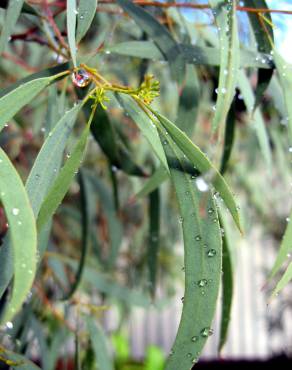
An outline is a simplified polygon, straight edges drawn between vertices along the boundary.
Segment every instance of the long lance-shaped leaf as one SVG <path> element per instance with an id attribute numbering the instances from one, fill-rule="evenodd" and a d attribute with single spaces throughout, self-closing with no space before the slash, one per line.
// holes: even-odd
<path id="1" fill-rule="evenodd" d="M 176 193 L 179 206 L 180 220 L 183 230 L 184 243 L 185 289 L 181 320 L 173 348 L 166 364 L 165 370 L 189 370 L 193 364 L 197 362 L 202 349 L 208 337 L 213 333 L 211 326 L 215 310 L 220 281 L 221 261 L 221 237 L 216 208 L 211 192 L 200 192 L 188 171 L 189 163 L 170 135 L 165 134 L 164 129 L 160 126 L 161 139 L 167 142 L 164 147 L 170 170 L 171 177 Z M 172 166 L 175 160 L 177 166 Z"/>
<path id="2" fill-rule="evenodd" d="M 284 262 L 287 261 L 287 256 L 292 250 L 292 221 L 290 221 L 289 221 L 282 240 L 279 251 L 278 252 L 276 260 L 269 275 L 269 279 L 270 279 L 275 276 L 280 269 Z M 292 210 L 289 217 L 291 220 L 292 218 Z"/>
<path id="3" fill-rule="evenodd" d="M 227 169 L 233 146 L 235 132 L 236 120 L 235 110 L 234 103 L 233 103 L 230 109 L 227 117 L 225 134 L 223 154 L 220 167 L 220 173 L 223 175 Z"/>
<path id="4" fill-rule="evenodd" d="M 35 9 L 31 6 L 25 3 L 23 3 L 21 11 L 21 13 L 25 13 L 33 15 L 39 15 L 39 14 L 36 9 Z M 9 0 L 5 0 L 7 1 L 2 1 L 0 4 L 0 8 L 8 9 L 7 8 L 7 7 L 9 4 Z"/>
<path id="5" fill-rule="evenodd" d="M 268 135 L 263 117 L 258 107 L 254 112 L 254 107 L 255 99 L 254 94 L 251 87 L 250 82 L 246 75 L 244 71 L 239 71 L 238 78 L 238 84 L 244 101 L 251 118 L 251 127 L 255 130 L 259 143 L 260 149 L 268 167 L 271 168 L 272 160 L 271 148 L 270 147 Z"/>
<path id="6" fill-rule="evenodd" d="M 150 41 L 129 41 L 116 44 L 108 48 L 111 53 L 115 53 L 121 55 L 134 57 L 138 58 L 156 60 L 160 61 L 164 60 L 163 55 L 154 43 Z M 220 49 L 213 47 L 203 47 L 194 45 L 180 44 L 182 52 L 187 63 L 195 65 L 205 65 L 220 66 Z M 239 52 L 240 66 L 242 68 L 250 67 L 255 68 L 270 69 L 274 67 L 273 62 L 271 59 L 271 55 L 249 51 L 242 48 Z"/>
<path id="7" fill-rule="evenodd" d="M 90 124 L 87 124 L 70 157 L 66 162 L 57 178 L 52 186 L 43 202 L 38 215 L 37 224 L 38 230 L 41 230 L 43 226 L 47 223 L 54 213 L 63 199 L 67 192 L 74 176 L 79 167 L 85 151 L 88 136 L 90 128 Z"/>
<path id="8" fill-rule="evenodd" d="M 291 72 L 292 66 L 286 62 L 280 54 L 276 51 L 274 51 L 274 57 L 275 63 L 278 73 L 280 82 L 284 96 L 285 104 L 288 115 L 288 130 L 290 141 L 291 143 L 292 141 L 292 108 L 291 99 L 292 79 Z"/>
<path id="9" fill-rule="evenodd" d="M 66 144 L 71 132 L 78 113 L 81 108 L 83 103 L 80 103 L 67 112 L 57 123 L 54 129 L 50 132 L 37 157 L 27 179 L 25 187 L 30 201 L 31 206 L 36 217 L 43 201 L 52 183 L 58 174 L 62 162 L 63 154 Z M 7 262 L 4 268 L 0 270 L 0 296 L 2 295 L 11 280 L 13 273 L 13 264 Z M 39 253 L 41 258 L 47 244 L 46 240 L 48 239 L 50 228 L 48 224 L 38 236 Z M 12 251 L 10 247 L 9 241 L 6 237 L 0 251 L 0 259 L 5 258 L 6 261 L 12 261 Z"/>
<path id="10" fill-rule="evenodd" d="M 80 192 L 81 214 L 81 225 L 82 229 L 81 254 L 78 268 L 76 272 L 74 281 L 68 292 L 63 299 L 67 300 L 71 298 L 77 290 L 81 280 L 83 271 L 84 269 L 86 256 L 89 248 L 90 240 L 90 221 L 89 208 L 90 208 L 88 195 L 90 191 L 90 187 L 89 186 L 88 181 L 80 169 L 78 176 L 80 187 Z"/>
<path id="11" fill-rule="evenodd" d="M 6 349 L 0 345 L 0 361 L 3 362 L 11 369 L 11 368 L 19 370 L 41 370 L 39 367 L 27 359 L 26 357 L 19 354 Z"/>
<path id="12" fill-rule="evenodd" d="M 182 52 L 181 48 L 166 28 L 159 23 L 150 13 L 146 11 L 141 7 L 134 4 L 128 0 L 117 0 L 117 2 L 135 21 L 142 30 L 147 33 L 149 37 L 153 40 L 165 58 L 169 63 L 173 79 L 179 82 L 183 80 L 185 68 L 185 61 Z"/>
<path id="13" fill-rule="evenodd" d="M 77 22 L 76 39 L 77 43 L 81 41 L 81 40 L 85 35 L 90 27 L 96 13 L 96 11 L 98 0 L 80 0 L 79 3 L 78 9 Z"/>
<path id="14" fill-rule="evenodd" d="M 18 80 L 14 83 L 3 89 L 1 89 L 0 94 L 0 98 L 14 90 L 20 86 L 30 81 L 46 77 L 52 77 L 58 74 L 60 77 L 60 73 L 64 72 L 69 69 L 70 65 L 68 62 L 49 68 L 45 69 L 35 73 L 29 75 L 23 78 Z"/>
<path id="15" fill-rule="evenodd" d="M 236 205 L 234 198 L 224 178 L 212 164 L 202 151 L 198 147 L 178 128 L 169 120 L 155 111 L 153 112 L 160 122 L 170 135 L 174 141 L 180 149 L 186 156 L 195 167 L 203 174 L 210 172 L 214 175 L 212 181 L 214 187 L 220 194 L 231 214 L 237 227 L 241 231 L 238 208 Z"/>
<path id="16" fill-rule="evenodd" d="M 236 11 L 236 0 L 226 2 L 225 0 L 209 0 L 213 11 L 218 28 L 221 53 L 220 54 L 220 66 L 219 83 L 217 91 L 217 97 L 215 114 L 213 118 L 212 125 L 213 132 L 218 128 L 224 130 L 224 127 L 231 104 L 234 96 L 237 79 L 237 74 L 239 67 L 239 45 L 237 24 Z"/>
<path id="17" fill-rule="evenodd" d="M 249 19 L 252 26 L 255 38 L 257 43 L 257 47 L 258 51 L 264 53 L 271 54 L 274 39 L 271 14 L 269 13 L 264 13 L 267 20 L 266 22 L 259 13 L 248 12 Z M 259 68 L 258 73 L 258 78 L 255 96 L 254 110 L 257 108 L 261 101 L 263 95 L 268 87 L 270 82 L 273 75 L 273 69 L 266 70 L 268 69 Z M 244 0 L 244 5 L 249 8 L 254 8 L 269 9 L 265 0 Z"/>
<path id="18" fill-rule="evenodd" d="M 176 121 L 179 128 L 183 131 L 190 137 L 191 137 L 194 129 L 197 117 L 200 98 L 200 86 L 196 70 L 193 66 L 187 64 L 186 69 L 185 83 L 179 98 L 177 117 Z"/>
<path id="19" fill-rule="evenodd" d="M 18 87 L 14 90 L 5 95 L 0 98 L 0 132 L 4 126 L 18 111 L 32 100 L 38 94 L 54 80 L 58 75 L 51 77 L 46 77 L 32 80 Z"/>
<path id="20" fill-rule="evenodd" d="M 4 50 L 16 23 L 21 12 L 24 1 L 25 0 L 10 0 L 8 6 L 7 10 L 6 10 L 4 23 L 2 26 L 1 34 L 0 39 L 0 53 L 1 55 Z"/>
<path id="21" fill-rule="evenodd" d="M 291 261 L 287 268 L 285 272 L 280 280 L 277 284 L 275 289 L 273 291 L 272 296 L 274 296 L 278 294 L 291 280 L 292 278 L 292 263 Z"/>
<path id="22" fill-rule="evenodd" d="M 148 268 L 149 272 L 150 286 L 150 291 L 152 296 L 154 297 L 155 293 L 157 277 L 157 263 L 158 255 L 160 240 L 160 196 L 159 189 L 155 189 L 154 191 L 149 194 L 149 241 L 147 251 Z"/>
<path id="23" fill-rule="evenodd" d="M 7 305 L 4 316 L 1 320 L 2 323 L 11 320 L 20 308 L 31 288 L 34 278 L 36 270 L 36 252 L 37 244 L 35 220 L 29 201 L 28 197 L 21 180 L 18 174 L 7 156 L 1 148 L 0 150 L 0 195 L 1 201 L 4 207 L 9 224 L 9 237 L 11 242 L 11 246 L 13 250 L 13 259 L 14 281 L 10 300 Z M 6 261 L 2 261 L 4 265 Z"/>
<path id="24" fill-rule="evenodd" d="M 232 307 L 233 289 L 233 271 L 231 251 L 230 248 L 231 244 L 229 240 L 228 235 L 227 228 L 228 230 L 227 224 L 222 216 L 220 211 L 220 224 L 224 230 L 224 234 L 222 238 L 222 253 L 222 269 L 223 273 L 222 278 L 222 310 L 221 314 L 220 335 L 218 350 L 219 354 L 227 339 L 228 330 L 230 322 L 231 311 Z"/>
<path id="25" fill-rule="evenodd" d="M 76 0 L 67 0 L 67 27 L 68 41 L 71 55 L 74 66 L 75 67 L 77 66 L 76 55 L 77 50 L 76 43 L 75 32 L 76 34 L 76 15 L 77 13 Z"/>
<path id="26" fill-rule="evenodd" d="M 146 113 L 141 110 L 133 100 L 131 97 L 119 94 L 118 97 L 121 104 L 139 128 L 151 146 L 154 152 L 159 159 L 166 170 L 168 171 L 168 167 L 163 148 L 158 135 L 157 130 L 155 126 L 146 114 Z"/>
<path id="27" fill-rule="evenodd" d="M 113 360 L 112 360 L 108 346 L 106 337 L 103 330 L 97 322 L 90 317 L 87 317 L 86 320 L 87 327 L 92 345 L 94 351 L 97 367 L 98 369 L 107 370 L 114 370 Z"/>
<path id="28" fill-rule="evenodd" d="M 82 107 L 83 103 L 80 103 L 75 106 L 65 113 L 65 114 L 57 123 L 54 129 L 49 133 L 47 138 L 38 154 L 38 155 L 31 170 L 26 183 L 26 187 L 35 215 L 37 215 L 42 204 L 42 202 L 59 171 L 62 161 L 64 151 L 69 137 L 77 117 L 78 113 Z"/>

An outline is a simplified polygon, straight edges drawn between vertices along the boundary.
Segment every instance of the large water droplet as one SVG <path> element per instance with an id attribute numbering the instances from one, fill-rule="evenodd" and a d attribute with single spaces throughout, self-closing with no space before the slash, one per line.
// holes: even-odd
<path id="1" fill-rule="evenodd" d="M 16 216 L 19 214 L 20 210 L 17 208 L 13 208 L 12 210 L 12 214 Z"/>
<path id="2" fill-rule="evenodd" d="M 208 191 L 209 190 L 209 186 L 206 182 L 202 177 L 200 177 L 196 179 L 196 185 L 199 191 L 204 192 Z"/>
<path id="3" fill-rule="evenodd" d="M 9 322 L 6 323 L 6 327 L 9 329 L 13 329 L 13 323 L 9 321 Z"/>
<path id="4" fill-rule="evenodd" d="M 202 329 L 201 332 L 201 336 L 203 337 L 207 337 L 212 335 L 213 333 L 213 329 L 209 328 L 210 327 L 206 327 Z"/>
<path id="5" fill-rule="evenodd" d="M 84 87 L 88 85 L 91 81 L 91 79 L 89 75 L 85 70 L 80 68 L 72 73 L 72 82 L 78 87 Z"/>
<path id="6" fill-rule="evenodd" d="M 208 250 L 207 255 L 209 258 L 210 256 L 210 258 L 215 256 L 217 252 L 216 251 L 215 249 L 211 249 L 209 250 Z"/>

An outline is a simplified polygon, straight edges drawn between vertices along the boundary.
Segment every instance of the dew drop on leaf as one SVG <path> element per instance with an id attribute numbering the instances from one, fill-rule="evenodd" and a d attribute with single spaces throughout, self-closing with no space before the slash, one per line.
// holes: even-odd
<path id="1" fill-rule="evenodd" d="M 91 79 L 89 75 L 85 70 L 80 68 L 81 69 L 78 69 L 72 73 L 72 81 L 76 87 L 84 87 L 88 85 L 91 81 Z"/>
<path id="2" fill-rule="evenodd" d="M 216 254 L 216 250 L 214 249 L 209 249 L 211 250 L 208 250 L 207 255 L 209 258 L 210 256 L 210 258 L 215 256 Z"/>

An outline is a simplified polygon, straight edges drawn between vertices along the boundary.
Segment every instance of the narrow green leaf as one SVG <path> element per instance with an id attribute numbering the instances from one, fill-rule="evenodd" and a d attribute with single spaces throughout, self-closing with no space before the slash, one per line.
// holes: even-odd
<path id="1" fill-rule="evenodd" d="M 160 240 L 160 196 L 159 189 L 155 189 L 154 191 L 149 194 L 149 246 L 147 249 L 147 257 L 149 274 L 150 286 L 150 291 L 153 298 L 155 293 L 157 278 L 157 265 L 158 255 Z"/>
<path id="2" fill-rule="evenodd" d="M 26 187 L 34 213 L 37 215 L 44 199 L 52 183 L 58 174 L 62 161 L 65 147 L 77 117 L 78 113 L 82 107 L 83 103 L 81 103 L 76 105 L 68 111 L 65 114 L 58 122 L 53 130 L 49 134 L 40 151 L 39 152 L 37 157 L 31 170 L 26 183 Z"/>
<path id="3" fill-rule="evenodd" d="M 31 288 L 34 278 L 36 270 L 36 253 L 37 243 L 35 221 L 28 197 L 21 180 L 18 174 L 7 156 L 1 148 L 0 150 L 0 198 L 5 210 L 9 225 L 9 236 L 13 253 L 13 261 L 14 281 L 10 301 L 8 302 L 4 316 L 1 320 L 2 323 L 11 320 L 19 310 Z"/>
<path id="4" fill-rule="evenodd" d="M 16 370 L 42 370 L 32 362 L 28 360 L 25 356 L 19 354 L 6 349 L 0 345 L 0 362 L 2 362 L 6 363 L 10 370 L 12 368 Z"/>
<path id="5" fill-rule="evenodd" d="M 151 146 L 153 150 L 165 168 L 168 170 L 168 167 L 163 148 L 158 135 L 157 130 L 155 126 L 151 121 L 147 115 L 138 107 L 131 97 L 119 94 L 118 97 L 121 104 L 133 120 L 137 125 Z"/>
<path id="6" fill-rule="evenodd" d="M 112 195 L 102 181 L 96 176 L 91 173 L 86 172 L 88 179 L 91 183 L 93 187 L 95 194 L 98 194 L 99 200 L 101 204 L 107 220 L 110 243 L 110 250 L 109 254 L 104 262 L 110 267 L 114 266 L 117 259 L 123 235 L 122 225 L 117 215 L 115 206 L 114 201 Z"/>
<path id="7" fill-rule="evenodd" d="M 240 70 L 238 74 L 238 85 L 242 95 L 249 114 L 251 118 L 251 127 L 255 130 L 263 157 L 265 160 L 268 168 L 271 168 L 272 160 L 271 148 L 270 147 L 268 135 L 263 117 L 258 107 L 254 112 L 255 97 L 249 81 L 244 71 Z"/>
<path id="8" fill-rule="evenodd" d="M 177 145 L 195 167 L 203 174 L 204 174 L 210 171 L 213 175 L 212 180 L 213 185 L 220 194 L 231 214 L 237 227 L 241 231 L 238 209 L 235 202 L 234 198 L 224 178 L 212 164 L 209 160 L 199 148 L 178 128 L 170 121 L 168 119 L 156 112 L 153 112 L 156 116 L 161 124 L 165 128 L 172 138 Z"/>
<path id="9" fill-rule="evenodd" d="M 90 27 L 96 13 L 97 6 L 98 0 L 80 0 L 79 2 L 77 20 L 76 41 L 78 44 L 85 35 Z"/>
<path id="10" fill-rule="evenodd" d="M 78 66 L 77 65 L 76 58 L 76 54 L 77 50 L 76 43 L 75 35 L 76 29 L 76 15 L 77 13 L 76 0 L 67 0 L 67 27 L 68 41 L 71 55 L 74 67 Z"/>
<path id="11" fill-rule="evenodd" d="M 104 370 L 114 370 L 114 365 L 110 353 L 108 349 L 107 339 L 101 327 L 96 320 L 88 316 L 87 315 L 86 320 L 87 327 L 95 356 L 97 368 Z"/>
<path id="12" fill-rule="evenodd" d="M 153 40 L 165 58 L 169 63 L 173 80 L 180 82 L 183 80 L 185 69 L 185 61 L 182 52 L 181 48 L 177 42 L 174 39 L 168 30 L 157 21 L 150 13 L 146 11 L 141 7 L 134 4 L 128 0 L 117 0 L 117 3 L 134 19 L 137 24 L 143 31 L 147 33 L 149 37 Z"/>
<path id="13" fill-rule="evenodd" d="M 121 170 L 130 175 L 143 177 L 145 174 L 143 170 L 133 159 L 133 154 L 126 146 L 122 141 L 118 132 L 115 128 L 110 118 L 107 114 L 102 107 L 98 107 L 95 113 L 91 127 L 91 132 L 94 138 L 104 153 L 107 157 L 111 165 L 116 167 Z M 89 117 L 91 108 L 91 101 L 84 106 L 84 110 L 87 117 Z"/>
<path id="14" fill-rule="evenodd" d="M 280 54 L 275 50 L 274 51 L 274 57 L 275 63 L 278 73 L 279 79 L 282 89 L 284 96 L 285 104 L 288 115 L 288 132 L 291 143 L 292 141 L 292 108 L 291 99 L 292 83 L 292 79 L 291 70 L 292 66 L 286 62 Z"/>
<path id="15" fill-rule="evenodd" d="M 221 174 L 223 175 L 227 169 L 233 146 L 235 131 L 236 121 L 236 117 L 234 103 L 233 103 L 230 109 L 227 117 L 225 133 L 224 144 L 223 154 L 221 162 L 220 171 Z"/>
<path id="16" fill-rule="evenodd" d="M 237 23 L 236 8 L 237 4 L 235 0 L 227 2 L 224 0 L 209 0 L 214 14 L 218 29 L 221 53 L 220 54 L 220 66 L 219 83 L 217 91 L 217 97 L 215 114 L 212 123 L 212 128 L 214 132 L 219 128 L 223 131 L 229 110 L 234 96 L 237 79 L 237 75 L 239 67 L 239 45 Z"/>
<path id="17" fill-rule="evenodd" d="M 18 111 L 32 100 L 38 94 L 53 81 L 54 77 L 45 77 L 43 78 L 35 79 L 17 87 L 16 89 L 1 97 L 0 100 L 0 132 L 4 126 Z"/>
<path id="18" fill-rule="evenodd" d="M 78 288 L 81 280 L 85 264 L 86 256 L 89 248 L 90 240 L 90 216 L 89 211 L 90 207 L 89 202 L 89 198 L 88 194 L 89 194 L 91 190 L 89 186 L 88 181 L 84 175 L 83 176 L 83 171 L 80 170 L 78 176 L 80 188 L 81 217 L 82 238 L 81 243 L 81 255 L 79 261 L 78 269 L 76 271 L 74 281 L 69 291 L 63 299 L 68 301 L 72 297 Z"/>
<path id="19" fill-rule="evenodd" d="M 137 192 L 136 197 L 140 198 L 144 197 L 149 194 L 153 191 L 159 186 L 169 177 L 167 171 L 161 164 L 154 172 L 146 181 L 142 188 Z"/>
<path id="20" fill-rule="evenodd" d="M 25 13 L 33 15 L 39 15 L 39 13 L 31 6 L 30 5 L 23 2 L 22 9 L 21 8 L 21 13 Z M 0 4 L 0 8 L 2 8 L 6 9 L 8 5 L 9 1 L 10 0 L 5 0 L 7 1 L 2 1 Z"/>
<path id="21" fill-rule="evenodd" d="M 129 41 L 116 44 L 106 49 L 114 53 L 121 55 L 154 60 L 164 60 L 163 54 L 155 44 L 153 41 Z M 183 53 L 184 58 L 188 64 L 199 65 L 205 65 L 220 66 L 220 49 L 213 47 L 203 47 L 195 45 L 180 44 L 182 55 Z M 269 69 L 273 68 L 273 62 L 270 55 L 262 53 L 257 53 L 249 50 L 241 49 L 239 53 L 240 63 L 240 68 L 245 68 L 249 67 L 258 68 Z M 264 59 L 265 63 L 262 62 Z"/>
<path id="22" fill-rule="evenodd" d="M 37 221 L 38 230 L 41 230 L 43 226 L 47 223 L 54 213 L 63 199 L 67 192 L 74 176 L 79 167 L 83 157 L 85 150 L 90 127 L 88 123 L 79 139 L 72 153 L 61 170 L 59 175 L 50 189 L 40 209 Z"/>
<path id="23" fill-rule="evenodd" d="M 180 324 L 172 350 L 166 364 L 165 370 L 189 370 L 197 362 L 208 336 L 212 334 L 211 326 L 215 310 L 220 281 L 221 261 L 221 236 L 216 208 L 211 191 L 202 193 L 197 188 L 189 172 L 190 164 L 182 152 L 174 142 L 170 134 L 166 135 L 161 129 L 161 139 L 168 142 L 164 146 L 170 170 L 171 177 L 176 193 L 179 206 L 180 220 L 183 229 L 184 247 L 185 290 L 183 302 L 183 309 Z M 172 166 L 175 159 L 177 166 Z"/>
<path id="24" fill-rule="evenodd" d="M 179 98 L 179 103 L 176 122 L 177 126 L 183 131 L 187 134 L 187 136 L 191 137 L 194 129 L 197 117 L 200 98 L 200 85 L 197 74 L 196 69 L 191 65 L 187 65 L 186 68 L 185 83 Z"/>
<path id="25" fill-rule="evenodd" d="M 0 55 L 4 51 L 6 46 L 13 31 L 20 14 L 23 6 L 24 0 L 10 0 L 8 4 L 8 7 L 5 14 L 5 18 L 4 23 L 2 27 L 0 39 Z"/>
<path id="26" fill-rule="evenodd" d="M 279 251 L 278 251 L 276 260 L 269 275 L 269 279 L 273 278 L 279 271 L 284 262 L 287 261 L 287 256 L 292 250 L 292 223 L 290 220 L 287 224 L 287 226 L 281 243 Z M 291 219 L 292 219 L 292 210 L 289 217 L 291 221 Z"/>
<path id="27" fill-rule="evenodd" d="M 275 289 L 274 290 L 272 294 L 272 297 L 276 295 L 291 281 L 292 277 L 292 263 L 291 261 L 287 268 L 285 272 L 280 280 L 277 284 Z"/>
<path id="28" fill-rule="evenodd" d="M 224 234 L 222 238 L 222 246 L 223 250 L 222 258 L 222 269 L 223 273 L 222 278 L 222 310 L 221 315 L 220 336 L 218 348 L 218 352 L 220 353 L 227 339 L 228 330 L 230 321 L 233 293 L 233 270 L 231 254 L 230 245 L 231 244 L 228 239 L 227 231 L 224 223 L 221 216 L 220 219 L 220 224 L 224 230 Z"/>
<path id="29" fill-rule="evenodd" d="M 268 22 L 267 22 L 262 18 L 260 18 L 263 13 L 259 14 L 251 12 L 247 12 L 251 24 L 253 29 L 254 34 L 257 44 L 257 48 L 259 52 L 262 52 L 270 55 L 272 51 L 274 39 L 273 29 L 271 25 L 272 23 L 272 18 L 270 12 L 265 12 L 264 15 Z M 254 110 L 258 107 L 265 92 L 268 87 L 274 72 L 273 69 L 267 70 L 259 67 L 258 74 L 258 78 L 255 96 Z M 267 5 L 266 0 L 244 0 L 244 5 L 249 8 L 269 9 Z"/>

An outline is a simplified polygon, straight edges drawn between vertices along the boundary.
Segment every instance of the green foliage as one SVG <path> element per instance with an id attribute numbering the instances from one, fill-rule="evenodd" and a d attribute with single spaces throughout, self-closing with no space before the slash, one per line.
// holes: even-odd
<path id="1" fill-rule="evenodd" d="M 283 237 L 269 281 L 276 286 L 273 295 L 279 293 L 292 278 L 291 262 L 287 258 L 291 252 L 292 234 L 290 222 L 285 230 L 278 226 L 285 215 L 282 210 L 271 212 L 264 201 L 271 197 L 272 209 L 278 201 L 272 180 L 278 181 L 288 195 L 291 178 L 287 151 L 291 149 L 292 128 L 291 93 L 291 68 L 275 49 L 271 16 L 250 11 L 248 40 L 242 40 L 235 1 L 210 0 L 210 26 L 199 27 L 195 18 L 188 18 L 177 8 L 139 6 L 128 0 L 117 0 L 112 4 L 99 4 L 97 0 L 67 0 L 64 7 L 49 2 L 43 6 L 10 0 L 3 7 L 0 42 L 0 74 L 3 85 L 0 95 L 0 271 L 1 324 L 6 324 L 0 334 L 0 339 L 9 333 L 11 348 L 0 347 L 0 361 L 18 369 L 39 369 L 23 356 L 31 346 L 28 333 L 32 331 L 38 344 L 40 365 L 45 370 L 53 370 L 60 359 L 62 346 L 70 339 L 75 341 L 75 353 L 63 353 L 64 361 L 73 361 L 76 369 L 129 370 L 189 370 L 198 360 L 208 338 L 213 332 L 212 325 L 221 282 L 223 295 L 219 350 L 223 347 L 228 335 L 233 289 L 233 248 L 240 236 L 231 235 L 232 229 L 249 234 L 248 218 L 275 238 Z M 132 308 L 136 306 L 148 309 L 153 303 L 158 309 L 167 305 L 181 279 L 185 284 L 181 322 L 170 354 L 166 360 L 160 349 L 149 346 L 144 363 L 132 363 L 129 343 L 124 335 Z M 116 308 L 118 320 L 114 335 L 102 327 L 103 311 Z M 245 6 L 266 9 L 266 1 L 244 0 Z M 162 288 L 163 298 L 156 298 L 157 285 Z M 180 258 L 180 244 L 184 247 L 183 269 Z M 270 280 L 281 273 L 278 282 Z M 238 203 L 244 204 L 241 216 Z"/>

